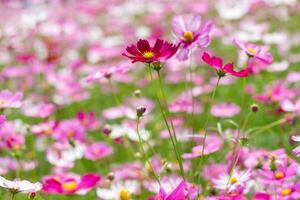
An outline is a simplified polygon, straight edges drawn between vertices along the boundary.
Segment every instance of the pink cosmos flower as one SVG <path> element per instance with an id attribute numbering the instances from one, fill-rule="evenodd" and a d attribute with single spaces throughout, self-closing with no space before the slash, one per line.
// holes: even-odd
<path id="1" fill-rule="evenodd" d="M 87 193 L 90 190 L 97 186 L 98 182 L 101 180 L 101 176 L 95 174 L 89 173 L 91 174 L 86 174 L 80 177 L 79 177 L 75 175 L 65 175 L 51 176 L 47 176 L 43 178 L 43 191 L 47 193 L 56 194 L 65 194 L 69 195 L 74 194 L 79 194 L 83 195 Z"/>
<path id="2" fill-rule="evenodd" d="M 175 38 L 177 43 L 180 44 L 180 48 L 178 52 L 177 57 L 179 60 L 186 60 L 188 57 L 189 51 L 196 46 L 197 46 L 202 49 L 206 47 L 210 44 L 211 40 L 211 35 L 213 24 L 211 21 L 205 23 L 201 22 L 201 17 L 199 16 L 193 16 L 187 15 L 189 16 L 177 16 L 173 18 L 172 24 L 173 34 Z"/>
<path id="3" fill-rule="evenodd" d="M 300 146 L 299 146 L 294 149 L 293 150 L 293 154 L 294 154 L 298 157 L 300 157 Z M 300 142 L 300 136 L 292 136 L 292 140 L 298 142 Z"/>
<path id="4" fill-rule="evenodd" d="M 41 135 L 48 136 L 52 134 L 53 134 L 55 128 L 57 127 L 58 123 L 59 122 L 53 121 L 48 121 L 43 123 L 32 125 L 31 128 L 31 132 L 36 135 Z"/>
<path id="5" fill-rule="evenodd" d="M 89 159 L 90 160 L 96 160 L 104 158 L 112 154 L 113 150 L 112 147 L 109 146 L 104 143 L 100 142 L 96 142 L 88 146 L 85 152 L 85 158 Z"/>
<path id="6" fill-rule="evenodd" d="M 240 71 L 238 72 L 233 69 L 234 67 L 232 63 L 228 63 L 224 65 L 223 66 L 223 62 L 222 58 L 213 56 L 210 56 L 208 53 L 204 52 L 202 56 L 202 60 L 217 71 L 218 76 L 220 76 L 221 77 L 226 75 L 227 72 L 233 76 L 240 77 L 244 77 L 248 76 L 249 72 L 250 72 L 248 68 Z"/>
<path id="7" fill-rule="evenodd" d="M 282 109 L 287 112 L 294 112 L 299 114 L 300 117 L 300 99 L 299 99 L 295 102 L 293 102 L 289 100 L 285 99 L 287 100 L 284 100 L 281 102 L 280 103 Z"/>
<path id="8" fill-rule="evenodd" d="M 192 148 L 192 152 L 190 153 L 186 153 L 181 156 L 186 159 L 190 159 L 201 156 L 210 154 L 217 151 L 221 149 L 223 145 L 223 140 L 217 136 L 211 135 L 206 139 L 204 152 L 202 151 L 203 149 L 203 144 L 199 145 L 196 146 Z"/>
<path id="9" fill-rule="evenodd" d="M 21 147 L 25 142 L 25 138 L 23 134 L 19 134 L 21 133 L 17 130 L 16 129 L 15 124 L 12 122 L 5 122 L 1 128 L 0 131 L 0 148 L 9 149 L 20 149 Z"/>
<path id="10" fill-rule="evenodd" d="M 78 112 L 77 115 L 77 119 L 81 122 L 83 126 L 87 128 L 89 130 L 95 130 L 99 129 L 101 124 L 100 120 L 97 119 L 95 113 L 93 112 L 86 113 L 82 112 Z"/>
<path id="11" fill-rule="evenodd" d="M 70 120 L 65 120 L 60 122 L 55 130 L 54 129 L 53 136 L 54 138 L 59 141 L 64 142 L 71 140 L 80 141 L 80 142 L 84 142 L 86 137 L 86 131 L 84 127 L 80 122 L 79 120 L 75 119 L 68 119 Z"/>
<path id="12" fill-rule="evenodd" d="M 279 187 L 276 188 L 277 195 L 278 195 L 280 200 L 286 200 L 299 199 L 300 197 L 300 184 L 299 180 L 296 184 L 294 183 L 287 183 L 283 184 Z"/>
<path id="13" fill-rule="evenodd" d="M 23 105 L 22 110 L 23 114 L 29 117 L 36 117 L 45 118 L 49 117 L 52 113 L 54 113 L 56 109 L 54 105 L 55 104 L 42 102 L 40 103 L 36 103 L 36 104 L 32 102 L 25 102 L 24 107 Z"/>
<path id="14" fill-rule="evenodd" d="M 174 102 L 170 103 L 169 108 L 171 113 L 172 112 L 185 112 L 190 114 L 193 113 L 198 113 L 202 112 L 203 109 L 201 104 L 198 102 L 192 102 L 192 100 L 191 99 L 187 99 L 181 98 L 179 99 L 178 99 Z"/>
<path id="15" fill-rule="evenodd" d="M 22 103 L 22 100 L 23 96 L 22 92 L 20 92 L 12 93 L 12 92 L 8 90 L 4 90 L 0 92 L 0 108 L 17 108 L 21 107 Z"/>
<path id="16" fill-rule="evenodd" d="M 102 69 L 98 71 L 87 76 L 85 80 L 88 82 L 95 82 L 105 78 L 106 79 L 112 78 L 111 77 L 112 75 L 117 74 L 122 74 L 128 72 L 130 70 L 130 66 L 126 64 L 118 64 L 120 65 L 113 66 L 106 69 Z"/>
<path id="17" fill-rule="evenodd" d="M 163 188 L 161 188 L 159 193 L 154 197 L 149 198 L 148 200 L 181 200 L 187 200 L 187 186 L 186 182 L 182 181 L 181 181 L 176 188 L 172 191 L 168 193 L 167 194 Z"/>
<path id="18" fill-rule="evenodd" d="M 254 44 L 246 43 L 245 43 L 239 40 L 235 39 L 234 38 L 233 42 L 235 45 L 237 47 L 241 49 L 246 52 L 249 57 L 253 57 L 258 59 L 268 64 L 272 62 L 273 58 L 271 54 L 263 47 Z"/>
<path id="19" fill-rule="evenodd" d="M 285 84 L 280 82 L 273 85 L 267 87 L 262 94 L 261 94 L 254 96 L 254 99 L 267 104 L 277 102 L 282 102 L 287 99 L 293 99 L 296 95 L 296 90 L 292 88 L 290 88 Z"/>
<path id="20" fill-rule="evenodd" d="M 236 115 L 240 112 L 240 107 L 238 105 L 231 103 L 218 103 L 220 104 L 213 105 L 211 109 L 211 114 L 216 117 L 226 118 L 230 118 L 235 116 Z"/>
<path id="21" fill-rule="evenodd" d="M 169 59 L 170 58 L 177 52 L 178 46 L 175 45 L 163 40 L 157 39 L 153 47 L 151 47 L 148 41 L 140 39 L 136 44 L 137 45 L 132 45 L 126 48 L 126 51 L 130 54 L 123 53 L 122 55 L 132 60 L 132 63 L 139 62 L 147 63 L 158 62 L 163 62 Z"/>

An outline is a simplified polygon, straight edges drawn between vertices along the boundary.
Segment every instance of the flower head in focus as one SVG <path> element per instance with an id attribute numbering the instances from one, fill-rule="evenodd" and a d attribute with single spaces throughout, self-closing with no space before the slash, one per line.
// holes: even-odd
<path id="1" fill-rule="evenodd" d="M 190 50 L 194 47 L 197 46 L 202 49 L 206 47 L 210 44 L 211 40 L 211 34 L 213 26 L 213 23 L 210 21 L 205 23 L 201 22 L 201 17 L 199 16 L 177 16 L 173 18 L 172 24 L 173 34 L 175 38 L 177 43 L 181 45 L 179 51 L 176 57 L 180 60 L 184 60 L 188 59 L 188 55 Z"/>
<path id="2" fill-rule="evenodd" d="M 223 66 L 223 62 L 222 58 L 214 56 L 210 56 L 208 53 L 204 52 L 202 56 L 202 60 L 210 66 L 217 70 L 217 73 L 219 77 L 225 76 L 226 74 L 227 73 L 228 73 L 233 76 L 238 77 L 247 77 L 250 72 L 248 68 L 245 69 L 240 71 L 236 71 L 232 68 L 234 68 L 233 63 L 228 63 L 224 65 Z"/>
<path id="3" fill-rule="evenodd" d="M 151 47 L 148 41 L 140 39 L 136 44 L 137 45 L 132 45 L 126 48 L 126 50 L 128 54 L 124 53 L 122 55 L 132 60 L 132 63 L 138 62 L 149 63 L 158 62 L 162 62 L 167 60 L 173 56 L 177 51 L 179 47 L 175 45 L 166 41 L 159 39 L 157 39 L 153 47 Z"/>

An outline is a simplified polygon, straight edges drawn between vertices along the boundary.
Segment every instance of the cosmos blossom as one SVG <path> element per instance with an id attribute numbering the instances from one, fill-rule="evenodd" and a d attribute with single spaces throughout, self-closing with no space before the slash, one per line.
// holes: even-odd
<path id="1" fill-rule="evenodd" d="M 4 90 L 0 92 L 0 108 L 17 108 L 21 107 L 22 103 L 22 100 L 23 96 L 22 92 L 18 92 L 14 93 L 8 90 Z"/>
<path id="2" fill-rule="evenodd" d="M 174 17 L 172 23 L 173 34 L 177 43 L 181 45 L 178 52 L 177 57 L 180 60 L 184 60 L 188 59 L 188 54 L 191 49 L 195 47 L 200 47 L 198 48 L 202 49 L 206 47 L 210 44 L 211 40 L 211 34 L 213 26 L 213 25 L 212 21 L 204 22 L 201 21 L 201 17 L 199 16 L 190 16 L 192 15 L 183 16 L 179 15 L 179 16 Z"/>
<path id="3" fill-rule="evenodd" d="M 106 157 L 112 154 L 113 148 L 109 146 L 104 143 L 100 142 L 96 142 L 98 143 L 94 143 L 88 146 L 85 152 L 85 156 L 87 159 L 94 160 L 101 159 Z"/>
<path id="4" fill-rule="evenodd" d="M 95 187 L 101 179 L 101 176 L 100 176 L 96 174 L 88 173 L 90 174 L 86 174 L 81 177 L 80 177 L 73 175 L 66 175 L 52 176 L 48 176 L 44 177 L 43 182 L 43 191 L 47 193 L 58 194 L 84 194 Z"/>
<path id="5" fill-rule="evenodd" d="M 166 41 L 159 39 L 156 40 L 155 45 L 151 47 L 148 41 L 146 40 L 141 39 L 135 44 L 137 45 L 132 45 L 126 48 L 127 53 L 123 53 L 122 55 L 132 60 L 132 63 L 139 62 L 147 63 L 158 62 L 163 62 L 167 60 L 173 56 L 177 51 L 178 49 L 178 45 L 175 45 Z"/>
<path id="6" fill-rule="evenodd" d="M 21 192 L 22 193 L 28 193 L 37 192 L 42 189 L 42 184 L 37 182 L 38 183 L 32 183 L 26 180 L 13 180 L 15 181 L 8 180 L 3 177 L 0 176 L 0 187 L 6 188 L 7 189 L 15 193 Z"/>
<path id="7" fill-rule="evenodd" d="M 272 62 L 273 58 L 272 56 L 264 47 L 257 45 L 249 43 L 246 43 L 236 39 L 234 39 L 233 42 L 235 46 L 239 48 L 245 52 L 246 52 L 249 57 L 253 57 L 258 59 L 268 64 Z"/>
<path id="8" fill-rule="evenodd" d="M 226 73 L 228 73 L 233 76 L 238 77 L 244 77 L 248 76 L 249 72 L 250 72 L 248 68 L 245 69 L 240 71 L 235 71 L 234 68 L 233 63 L 228 63 L 224 65 L 223 64 L 223 59 L 219 57 L 214 56 L 210 56 L 208 53 L 204 52 L 202 56 L 202 60 L 207 64 L 216 70 L 218 75 L 219 76 L 221 77 L 226 75 Z"/>
<path id="9" fill-rule="evenodd" d="M 213 105 L 211 109 L 211 114 L 216 117 L 220 117 L 224 118 L 233 117 L 239 113 L 240 111 L 240 107 L 238 105 L 231 103 L 218 103 L 220 104 Z"/>

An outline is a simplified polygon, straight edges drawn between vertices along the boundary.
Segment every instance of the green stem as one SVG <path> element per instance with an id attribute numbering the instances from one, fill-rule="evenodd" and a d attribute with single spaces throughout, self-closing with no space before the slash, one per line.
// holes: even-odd
<path id="1" fill-rule="evenodd" d="M 111 79 L 112 78 L 108 78 L 109 85 L 110 87 L 111 93 L 117 106 L 121 105 L 120 104 L 120 102 L 118 98 L 114 92 L 113 89 L 113 85 Z"/>
<path id="2" fill-rule="evenodd" d="M 199 165 L 199 170 L 201 170 L 202 167 L 204 163 L 204 156 L 205 144 L 207 136 L 207 132 L 208 126 L 210 115 L 210 110 L 207 111 L 206 121 L 204 127 L 204 135 L 202 149 L 202 154 Z M 213 102 L 215 97 L 216 92 L 220 81 L 221 80 L 221 76 L 219 76 L 216 84 L 210 99 L 211 99 L 211 102 Z M 200 184 L 200 173 L 201 172 L 199 171 L 197 179 L 197 183 Z M 198 196 L 200 192 L 200 187 L 198 190 L 198 195 L 196 196 Z"/>
<path id="3" fill-rule="evenodd" d="M 177 155 L 180 169 L 182 177 L 185 181 L 185 178 L 183 166 L 183 162 L 179 152 L 178 142 L 174 126 L 171 114 L 168 107 L 168 104 L 165 92 L 163 88 L 163 85 L 161 76 L 159 70 L 155 70 L 157 71 L 157 75 L 159 83 L 160 90 L 163 98 L 163 103 L 164 101 L 166 111 L 169 118 L 170 119 L 171 127 L 173 134 L 171 132 L 170 136 L 171 138 L 171 134 L 174 138 L 174 147 L 177 151 Z"/>
<path id="4" fill-rule="evenodd" d="M 168 131 L 170 139 L 171 139 L 173 150 L 174 148 L 176 158 L 180 168 L 180 172 L 183 179 L 185 180 L 185 177 L 183 169 L 182 161 L 180 156 L 177 150 L 176 143 L 175 144 L 175 139 L 173 137 L 174 133 L 172 133 L 171 129 L 168 123 L 166 115 L 159 97 L 158 92 L 156 94 L 156 99 L 160 109 L 163 119 Z M 155 80 L 153 78 L 151 67 L 151 64 L 149 63 L 148 62 L 147 67 L 148 67 L 151 79 L 151 81 Z M 167 108 L 166 110 L 168 110 Z"/>
<path id="5" fill-rule="evenodd" d="M 142 137 L 141 136 L 139 131 L 139 127 L 140 117 L 137 117 L 136 128 L 137 133 L 139 140 L 140 149 L 144 158 L 145 162 L 148 164 L 152 171 L 160 187 L 161 186 L 160 179 L 159 181 L 159 177 L 160 176 L 156 175 L 156 173 L 151 163 L 148 158 L 144 148 L 143 141 Z"/>
<path id="6" fill-rule="evenodd" d="M 283 118 L 282 119 L 275 121 L 267 125 L 262 127 L 257 131 L 252 133 L 251 136 L 253 136 L 253 135 L 261 133 L 269 129 L 279 125 L 287 121 L 285 120 L 287 119 Z"/>
<path id="7" fill-rule="evenodd" d="M 15 194 L 14 192 L 11 192 L 11 198 L 9 199 L 14 200 Z"/>

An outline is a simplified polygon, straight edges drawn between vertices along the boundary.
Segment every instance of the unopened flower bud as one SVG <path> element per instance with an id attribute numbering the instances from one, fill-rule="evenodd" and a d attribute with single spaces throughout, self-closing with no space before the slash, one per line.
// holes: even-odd
<path id="1" fill-rule="evenodd" d="M 107 179 L 111 181 L 113 181 L 115 177 L 114 173 L 112 172 L 111 172 L 107 175 Z"/>
<path id="2" fill-rule="evenodd" d="M 259 111 L 259 106 L 256 104 L 252 104 L 251 107 L 251 111 L 254 112 L 254 113 Z"/>
<path id="3" fill-rule="evenodd" d="M 140 107 L 137 107 L 136 111 L 137 117 L 142 117 L 146 110 L 146 107 L 142 106 L 138 106 Z"/>
<path id="4" fill-rule="evenodd" d="M 102 130 L 105 135 L 109 135 L 110 134 L 112 130 L 110 125 L 106 124 L 103 128 L 103 130 Z"/>
<path id="5" fill-rule="evenodd" d="M 36 193 L 35 192 L 31 192 L 30 194 L 29 192 L 28 199 L 32 200 L 35 199 L 36 195 Z"/>
<path id="6" fill-rule="evenodd" d="M 135 98 L 136 97 L 140 97 L 141 95 L 141 91 L 139 90 L 135 90 L 134 93 Z"/>
<path id="7" fill-rule="evenodd" d="M 142 157 L 140 152 L 137 152 L 137 154 L 136 152 L 134 156 L 137 158 L 141 158 Z"/>

